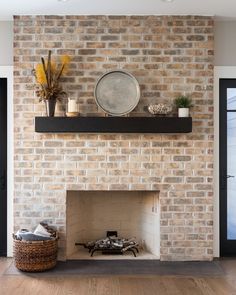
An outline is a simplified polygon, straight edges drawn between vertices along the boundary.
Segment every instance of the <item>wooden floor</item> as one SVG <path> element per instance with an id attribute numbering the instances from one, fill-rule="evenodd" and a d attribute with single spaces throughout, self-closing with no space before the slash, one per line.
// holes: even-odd
<path id="1" fill-rule="evenodd" d="M 62 277 L 63 276 L 43 278 L 31 277 L 24 275 L 7 276 L 3 274 L 11 263 L 11 259 L 2 258 L 0 261 L 0 295 L 29 295 L 52 295 L 57 294 L 70 295 L 74 294 L 83 295 L 138 295 L 169 294 L 183 295 L 187 294 L 192 295 L 204 294 L 209 295 L 215 295 L 236 294 L 236 259 L 231 259 L 221 260 L 220 263 L 226 274 L 216 277 L 207 276 L 201 277 L 153 276 L 123 276 L 85 277 L 78 276 Z"/>

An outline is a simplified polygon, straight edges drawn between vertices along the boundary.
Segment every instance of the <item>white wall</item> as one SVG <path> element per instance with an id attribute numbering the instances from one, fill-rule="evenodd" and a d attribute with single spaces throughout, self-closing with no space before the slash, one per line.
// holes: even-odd
<path id="1" fill-rule="evenodd" d="M 0 21 L 0 66 L 9 66 L 13 65 L 13 21 Z"/>
<path id="2" fill-rule="evenodd" d="M 214 61 L 215 66 L 236 66 L 236 21 L 216 21 L 215 24 L 215 63 Z"/>

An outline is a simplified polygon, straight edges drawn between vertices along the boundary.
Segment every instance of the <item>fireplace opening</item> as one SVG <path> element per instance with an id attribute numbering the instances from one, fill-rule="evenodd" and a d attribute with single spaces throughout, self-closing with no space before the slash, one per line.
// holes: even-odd
<path id="1" fill-rule="evenodd" d="M 159 195 L 159 191 L 67 191 L 66 218 L 66 255 L 67 259 L 159 259 L 160 255 L 160 230 Z"/>

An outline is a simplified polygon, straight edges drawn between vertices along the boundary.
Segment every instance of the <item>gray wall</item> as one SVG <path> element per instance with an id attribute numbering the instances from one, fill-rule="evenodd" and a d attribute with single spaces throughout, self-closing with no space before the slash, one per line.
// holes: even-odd
<path id="1" fill-rule="evenodd" d="M 13 65 L 13 21 L 0 21 L 0 66 Z"/>
<path id="2" fill-rule="evenodd" d="M 214 61 L 215 66 L 236 66 L 236 21 L 216 21 L 215 24 L 215 63 Z"/>

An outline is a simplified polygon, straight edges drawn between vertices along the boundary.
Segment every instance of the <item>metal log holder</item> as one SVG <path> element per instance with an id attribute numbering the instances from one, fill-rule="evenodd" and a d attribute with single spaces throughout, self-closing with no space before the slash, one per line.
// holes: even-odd
<path id="1" fill-rule="evenodd" d="M 138 244 L 136 240 L 133 238 L 130 239 L 122 238 L 117 237 L 117 232 L 113 231 L 111 232 L 107 232 L 107 237 L 103 239 L 92 241 L 85 243 L 75 243 L 76 246 L 82 246 L 87 249 L 88 249 L 91 257 L 93 257 L 94 252 L 101 252 L 106 255 L 110 254 L 117 255 L 123 255 L 126 251 L 131 251 L 135 258 L 139 252 L 138 248 Z"/>

